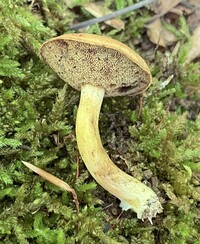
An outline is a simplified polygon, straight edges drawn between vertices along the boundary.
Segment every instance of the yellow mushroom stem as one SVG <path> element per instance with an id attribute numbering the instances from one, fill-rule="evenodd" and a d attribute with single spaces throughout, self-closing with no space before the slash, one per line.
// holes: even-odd
<path id="1" fill-rule="evenodd" d="M 98 123 L 99 119 L 99 115 L 105 91 L 103 88 L 97 87 L 90 84 L 82 85 L 81 92 L 81 98 L 77 114 L 76 127 L 76 132 L 78 147 L 83 160 L 87 168 L 95 180 L 106 190 L 121 200 L 121 206 L 123 210 L 133 209 L 137 213 L 137 217 L 143 220 L 147 217 L 152 224 L 152 217 L 155 217 L 157 213 L 162 212 L 162 208 L 157 196 L 150 188 L 136 179 L 119 169 L 110 159 L 102 145 L 99 133 Z"/>

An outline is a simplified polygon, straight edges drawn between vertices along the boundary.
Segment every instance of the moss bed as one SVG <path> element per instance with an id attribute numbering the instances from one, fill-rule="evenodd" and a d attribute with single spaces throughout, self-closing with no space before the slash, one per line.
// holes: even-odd
<path id="1" fill-rule="evenodd" d="M 125 98 L 106 98 L 103 103 L 100 119 L 100 131 L 103 144 L 112 160 L 124 171 L 149 185 L 158 195 L 162 202 L 163 212 L 154 219 L 152 225 L 147 221 L 138 220 L 135 213 L 130 211 L 121 213 L 118 200 L 97 184 L 87 171 L 78 151 L 75 134 L 75 118 L 80 94 L 62 81 L 40 58 L 39 49 L 42 43 L 51 37 L 74 31 L 69 28 L 74 19 L 84 20 L 89 17 L 82 6 L 86 1 L 72 1 L 69 9 L 66 1 L 45 0 L 41 1 L 9 0 L 0 0 L 0 158 L 0 243 L 43 243 L 53 244 L 88 243 L 106 243 L 169 244 L 200 244 L 200 131 L 199 100 L 200 76 L 198 60 L 185 66 L 184 61 L 189 49 L 190 38 L 180 38 L 179 42 L 182 48 L 175 54 L 170 49 L 158 48 L 155 52 L 155 46 L 148 40 L 144 26 L 146 21 L 153 13 L 147 8 L 122 16 L 122 20 L 126 21 L 126 30 L 117 30 L 108 26 L 101 28 L 103 23 L 86 29 L 85 32 L 107 35 L 123 42 L 135 49 L 146 59 L 152 70 L 153 83 L 143 96 L 143 106 L 141 116 L 139 112 L 140 96 Z M 45 181 L 22 164 L 22 160 L 29 162 L 47 171 L 65 181 L 76 190 L 80 205 L 80 213 L 78 214 L 71 194 L 60 189 Z M 126 1 L 106 1 L 107 6 L 114 10 L 116 6 L 126 6 Z M 77 177 L 77 167 L 79 172 Z"/>

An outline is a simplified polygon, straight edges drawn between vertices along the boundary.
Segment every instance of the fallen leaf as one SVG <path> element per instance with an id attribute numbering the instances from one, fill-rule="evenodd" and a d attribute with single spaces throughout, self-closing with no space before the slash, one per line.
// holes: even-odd
<path id="1" fill-rule="evenodd" d="M 165 47 L 172 45 L 173 43 L 177 41 L 177 39 L 175 35 L 169 31 L 165 29 L 163 25 L 161 23 L 160 19 L 157 19 L 147 25 L 147 34 L 151 41 L 153 43 L 160 46 Z"/>
<path id="2" fill-rule="evenodd" d="M 180 0 L 170 0 L 166 1 L 160 0 L 162 1 L 156 1 L 156 4 L 154 6 L 154 12 L 157 13 L 157 14 L 162 16 L 166 14 L 167 13 L 182 1 Z"/>
<path id="3" fill-rule="evenodd" d="M 22 161 L 23 164 L 33 171 L 38 174 L 43 178 L 47 180 L 53 184 L 64 190 L 71 192 L 73 196 L 77 211 L 78 213 L 79 211 L 79 204 L 78 200 L 77 195 L 74 189 L 70 187 L 67 183 L 63 181 L 49 173 L 35 166 L 34 165 L 24 161 Z"/>
<path id="4" fill-rule="evenodd" d="M 163 16 L 176 6 L 182 1 L 180 0 L 167 0 L 169 1 L 159 0 L 161 1 L 156 1 L 156 2 L 153 6 L 153 11 L 157 14 L 153 17 L 152 17 L 150 21 L 152 21 Z"/>
<path id="5" fill-rule="evenodd" d="M 188 64 L 195 59 L 199 57 L 200 57 L 200 26 L 198 26 L 194 31 L 192 36 L 191 39 L 191 47 L 189 51 L 186 59 L 185 64 Z"/>
<path id="6" fill-rule="evenodd" d="M 191 30 L 192 32 L 199 26 L 200 22 L 200 0 L 190 0 L 189 3 L 191 7 L 192 11 L 193 12 L 189 15 L 188 20 L 188 24 L 190 28 L 190 32 Z"/>
<path id="7" fill-rule="evenodd" d="M 84 4 L 84 8 L 90 13 L 94 16 L 98 18 L 99 17 L 101 17 L 107 14 L 111 13 L 113 12 L 107 9 L 101 5 L 96 3 L 90 3 L 85 5 Z M 125 25 L 123 21 L 118 18 L 115 18 L 105 21 L 105 23 L 111 26 L 116 29 L 121 30 L 123 30 L 125 27 Z"/>
<path id="8" fill-rule="evenodd" d="M 189 0 L 188 3 L 189 4 L 195 6 L 195 7 L 199 7 L 200 5 L 200 1 L 198 0 Z"/>

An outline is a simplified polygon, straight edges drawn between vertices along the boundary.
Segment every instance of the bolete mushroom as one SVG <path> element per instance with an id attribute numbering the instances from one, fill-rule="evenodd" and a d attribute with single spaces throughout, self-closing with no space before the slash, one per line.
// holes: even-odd
<path id="1" fill-rule="evenodd" d="M 104 96 L 112 96 L 135 95 L 144 92 L 149 86 L 151 82 L 151 76 L 149 68 L 144 60 L 130 48 L 118 41 L 107 37 L 91 34 L 66 34 L 49 40 L 42 45 L 41 50 L 41 55 L 44 60 L 63 80 L 67 82 L 73 87 L 81 91 L 81 95 L 76 122 L 76 134 L 78 147 L 83 160 L 87 168 L 93 177 L 102 187 L 121 200 L 120 206 L 125 210 L 132 209 L 136 212 L 139 219 L 143 219 L 148 218 L 152 223 L 152 218 L 158 213 L 162 212 L 162 207 L 156 194 L 147 186 L 118 168 L 110 159 L 102 145 L 99 133 L 98 123 L 100 110 Z"/>

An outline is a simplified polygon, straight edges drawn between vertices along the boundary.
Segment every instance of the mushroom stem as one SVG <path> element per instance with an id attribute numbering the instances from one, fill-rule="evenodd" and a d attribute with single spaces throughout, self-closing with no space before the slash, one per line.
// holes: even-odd
<path id="1" fill-rule="evenodd" d="M 162 208 L 157 196 L 150 188 L 136 179 L 119 169 L 110 159 L 102 145 L 99 133 L 98 123 L 100 111 L 105 91 L 103 88 L 97 87 L 90 84 L 82 85 L 81 92 L 81 98 L 77 114 L 76 127 L 76 132 L 78 147 L 83 160 L 87 168 L 95 180 L 106 190 L 121 200 L 121 206 L 123 210 L 133 209 L 137 213 L 137 217 L 141 219 L 148 218 L 152 224 L 151 218 L 156 216 L 157 213 L 162 212 Z"/>

